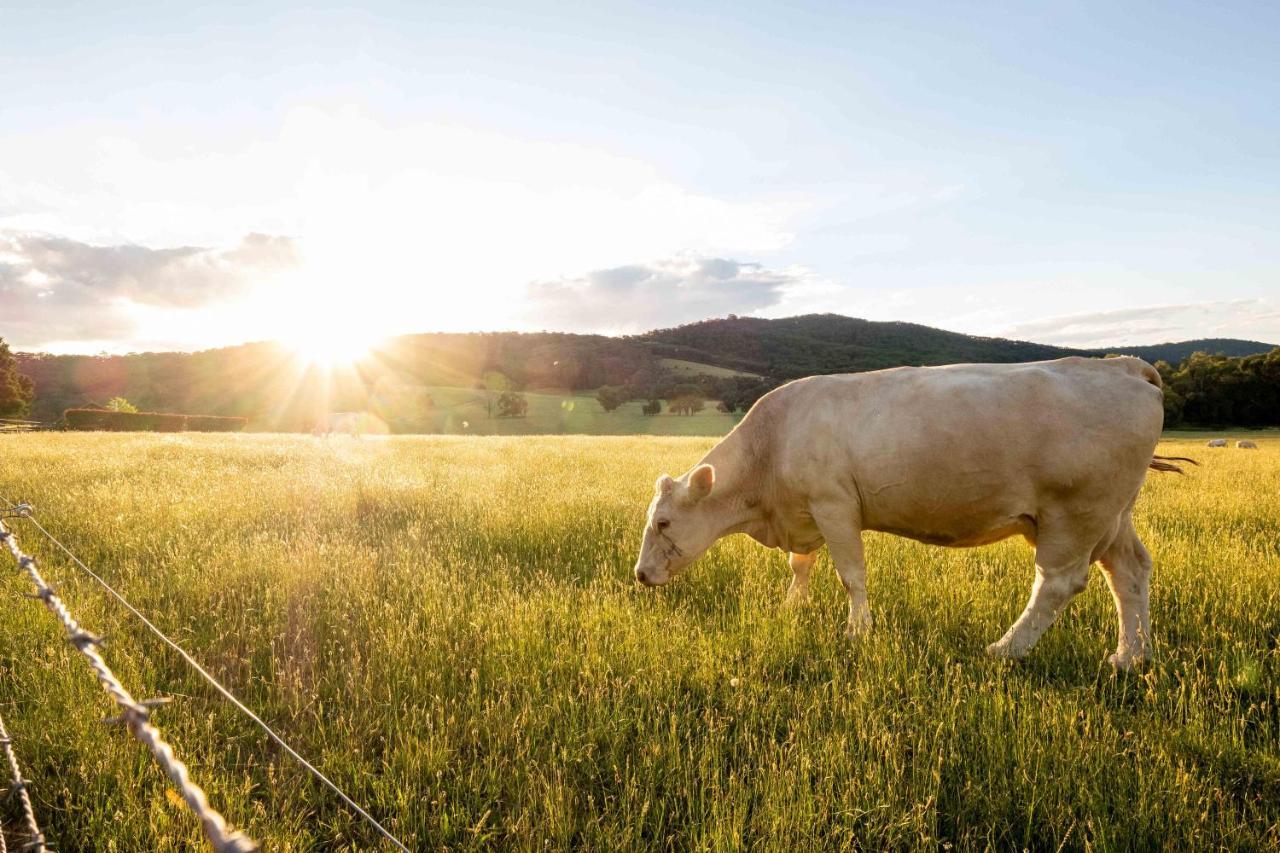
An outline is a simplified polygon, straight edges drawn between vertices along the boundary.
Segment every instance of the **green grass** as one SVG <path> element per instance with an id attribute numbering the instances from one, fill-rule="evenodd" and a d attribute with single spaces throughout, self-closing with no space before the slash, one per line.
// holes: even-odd
<path id="1" fill-rule="evenodd" d="M 613 412 L 605 412 L 593 394 L 579 395 L 526 392 L 524 396 L 528 403 L 527 416 L 518 418 L 497 418 L 489 416 L 488 399 L 497 395 L 473 389 L 434 386 L 427 389 L 436 406 L 428 431 L 444 434 L 473 435 L 546 435 L 569 434 L 596 435 L 639 435 L 720 436 L 726 434 L 742 416 L 717 412 L 714 402 L 708 402 L 704 411 L 694 415 L 673 415 L 664 411 L 656 416 L 646 416 L 641 411 L 644 401 L 628 402 Z"/>
<path id="2" fill-rule="evenodd" d="M 686 360 L 670 358 L 663 358 L 658 360 L 662 366 L 677 374 L 691 376 L 704 375 L 718 378 L 731 377 L 759 378 L 759 374 L 735 369 Z"/>
<path id="3" fill-rule="evenodd" d="M 1001 664 L 982 655 L 1024 606 L 1031 580 L 1031 552 L 1015 541 L 976 550 L 942 550 L 883 535 L 867 536 L 874 632 L 856 643 L 843 638 L 844 597 L 823 556 L 814 578 L 814 604 L 795 614 L 778 607 L 789 576 L 781 556 L 740 537 L 723 542 L 668 588 L 639 590 L 629 577 L 645 506 L 656 475 L 685 469 L 712 443 L 709 439 L 400 437 L 359 441 L 270 436 L 34 434 L 0 438 L 0 495 L 36 504 L 41 520 L 415 849 L 936 849 L 1275 849 L 1280 842 L 1280 440 L 1257 451 L 1205 452 L 1197 442 L 1166 442 L 1160 452 L 1198 456 L 1205 464 L 1186 477 L 1152 475 L 1136 518 L 1157 563 L 1152 605 L 1159 657 L 1144 673 L 1115 676 L 1102 661 L 1115 644 L 1112 602 L 1098 577 L 1023 663 Z M 13 565 L 0 576 L 0 702 L 46 829 L 60 850 L 191 850 L 199 831 L 140 745 L 99 720 L 113 712 L 106 698 Z M 13 525 L 79 619 L 110 638 L 104 655 L 136 696 L 179 696 L 155 718 L 222 812 L 273 850 L 371 850 L 377 839 L 19 520 Z M 13 801 L 0 804 L 12 829 Z"/>

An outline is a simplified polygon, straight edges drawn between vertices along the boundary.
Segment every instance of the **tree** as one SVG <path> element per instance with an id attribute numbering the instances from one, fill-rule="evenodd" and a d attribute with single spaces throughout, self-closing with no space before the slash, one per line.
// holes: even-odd
<path id="1" fill-rule="evenodd" d="M 34 386 L 29 378 L 17 372 L 16 362 L 6 342 L 0 337 L 0 417 L 19 417 L 25 415 L 31 402 L 34 398 Z"/>
<path id="2" fill-rule="evenodd" d="M 128 413 L 137 413 L 138 409 L 126 399 L 124 397 L 116 396 L 108 400 L 105 406 L 106 410 Z"/>
<path id="3" fill-rule="evenodd" d="M 606 412 L 610 412 L 614 411 L 627 401 L 628 397 L 625 389 L 619 386 L 612 386 L 606 385 L 598 389 L 596 397 L 602 407 Z"/>
<path id="4" fill-rule="evenodd" d="M 510 391 L 505 391 L 498 396 L 496 401 L 497 417 L 523 417 L 527 414 L 528 402 L 524 395 L 518 392 Z"/>
<path id="5" fill-rule="evenodd" d="M 647 402 L 645 404 L 642 408 L 642 413 L 647 416 L 657 416 L 661 411 L 662 405 L 659 400 L 654 399 Z"/>
<path id="6" fill-rule="evenodd" d="M 687 393 L 671 400 L 669 404 L 669 411 L 676 414 L 690 415 L 702 411 L 705 405 L 705 401 L 700 394 L 691 393 Z"/>

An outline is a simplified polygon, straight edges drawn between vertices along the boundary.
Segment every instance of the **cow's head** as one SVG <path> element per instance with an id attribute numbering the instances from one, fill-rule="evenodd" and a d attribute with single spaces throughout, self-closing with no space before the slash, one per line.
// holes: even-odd
<path id="1" fill-rule="evenodd" d="M 637 581 L 655 587 L 664 584 L 705 552 L 721 533 L 720 521 L 706 500 L 714 488 L 715 472 L 711 465 L 701 464 L 680 478 L 663 475 L 655 484 L 656 493 L 650 505 L 639 556 L 634 570 Z"/>

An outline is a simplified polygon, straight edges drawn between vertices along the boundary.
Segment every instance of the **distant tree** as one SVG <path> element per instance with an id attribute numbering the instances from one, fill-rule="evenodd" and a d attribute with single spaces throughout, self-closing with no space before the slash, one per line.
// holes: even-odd
<path id="1" fill-rule="evenodd" d="M 733 402 L 729 400 L 721 400 L 717 405 L 717 411 L 727 414 L 731 414 L 735 412 L 736 408 Z"/>
<path id="2" fill-rule="evenodd" d="M 34 397 L 34 388 L 31 380 L 17 371 L 16 362 L 6 342 L 0 337 L 0 417 L 19 417 L 25 415 Z"/>
<path id="3" fill-rule="evenodd" d="M 610 412 L 614 411 L 627 401 L 628 397 L 626 390 L 622 387 L 605 385 L 598 389 L 596 396 L 598 401 L 606 412 Z"/>
<path id="4" fill-rule="evenodd" d="M 496 402 L 496 417 L 523 417 L 527 415 L 528 402 L 523 394 L 513 391 L 505 391 L 498 395 Z"/>
<path id="5" fill-rule="evenodd" d="M 669 402 L 669 411 L 675 414 L 691 415 L 703 410 L 705 406 L 705 402 L 700 394 L 688 394 L 677 397 Z"/>
<path id="6" fill-rule="evenodd" d="M 127 413 L 137 413 L 138 409 L 124 397 L 116 396 L 108 400 L 105 406 L 106 410 Z"/>
<path id="7" fill-rule="evenodd" d="M 662 406 L 661 402 L 655 399 L 647 401 L 642 408 L 642 413 L 647 416 L 656 416 L 661 412 Z"/>

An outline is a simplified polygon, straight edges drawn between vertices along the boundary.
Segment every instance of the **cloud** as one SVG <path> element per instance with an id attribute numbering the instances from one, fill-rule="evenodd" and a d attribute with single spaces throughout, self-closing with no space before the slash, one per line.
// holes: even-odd
<path id="1" fill-rule="evenodd" d="M 686 323 L 731 313 L 751 314 L 780 304 L 788 291 L 806 282 L 809 273 L 802 269 L 771 270 L 757 263 L 748 263 L 722 258 L 675 258 L 648 264 L 637 264 L 596 270 L 579 277 L 535 282 L 528 288 L 529 310 L 533 325 L 543 328 L 606 332 L 634 332 Z"/>
<path id="2" fill-rule="evenodd" d="M 96 245 L 49 234 L 2 232 L 0 240 L 0 333 L 16 348 L 36 348 L 59 342 L 90 341 L 103 345 L 128 339 L 137 329 L 135 309 L 197 309 L 231 299 L 249 290 L 255 283 L 298 265 L 294 242 L 286 237 L 250 233 L 231 249 L 196 247 L 153 248 L 137 245 Z"/>
<path id="3" fill-rule="evenodd" d="M 1052 317 L 1011 325 L 999 333 L 1006 337 L 1081 347 L 1152 344 L 1170 341 L 1214 337 L 1249 337 L 1269 342 L 1280 342 L 1280 306 L 1267 299 L 1242 299 L 1237 300 L 1150 306 Z"/>

